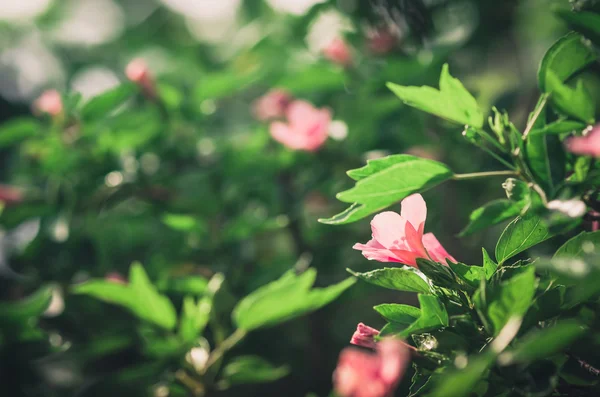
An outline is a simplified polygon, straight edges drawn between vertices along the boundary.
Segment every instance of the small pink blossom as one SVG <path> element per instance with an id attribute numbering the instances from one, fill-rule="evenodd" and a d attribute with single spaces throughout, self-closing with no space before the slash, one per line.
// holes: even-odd
<path id="1" fill-rule="evenodd" d="M 410 352 L 406 345 L 397 339 L 385 339 L 378 343 L 374 354 L 352 348 L 347 348 L 342 351 L 333 378 L 335 390 L 341 397 L 391 397 L 406 369 L 410 360 Z"/>
<path id="2" fill-rule="evenodd" d="M 285 112 L 287 120 L 287 124 L 279 121 L 273 122 L 270 126 L 270 133 L 273 138 L 287 147 L 293 150 L 315 151 L 324 144 L 327 139 L 329 127 L 331 120 L 331 114 L 329 110 L 316 108 L 311 104 L 305 101 L 295 100 L 287 108 Z"/>
<path id="3" fill-rule="evenodd" d="M 131 81 L 141 87 L 143 92 L 146 97 L 151 98 L 156 98 L 156 93 L 154 81 L 150 73 L 150 71 L 145 61 L 140 58 L 136 58 L 129 62 L 125 70 L 126 77 Z"/>
<path id="4" fill-rule="evenodd" d="M 598 124 L 592 128 L 592 129 L 587 135 L 579 137 L 572 137 L 566 141 L 566 146 L 567 150 L 573 153 L 581 155 L 587 155 L 595 157 L 600 157 L 600 124 Z"/>
<path id="5" fill-rule="evenodd" d="M 286 91 L 279 89 L 274 89 L 256 100 L 253 105 L 253 112 L 256 119 L 263 121 L 267 121 L 284 117 L 286 109 L 292 100 L 292 98 Z"/>
<path id="6" fill-rule="evenodd" d="M 359 323 L 356 330 L 352 336 L 350 343 L 359 346 L 369 348 L 376 348 L 375 336 L 379 335 L 379 331 L 362 323 Z"/>
<path id="7" fill-rule="evenodd" d="M 39 98 L 34 102 L 33 107 L 34 111 L 48 114 L 52 116 L 57 116 L 63 112 L 63 105 L 62 98 L 59 92 L 55 90 L 48 90 L 43 92 Z"/>
<path id="8" fill-rule="evenodd" d="M 328 45 L 324 47 L 322 51 L 324 56 L 329 60 L 334 63 L 338 64 L 342 66 L 349 66 L 352 62 L 352 54 L 350 48 L 344 40 L 340 38 L 334 38 Z"/>
<path id="9" fill-rule="evenodd" d="M 365 244 L 356 243 L 352 248 L 361 250 L 366 259 L 382 262 L 396 262 L 415 267 L 417 258 L 430 258 L 437 262 L 445 263 L 446 258 L 457 262 L 443 247 L 432 233 L 424 234 L 424 228 L 427 212 L 426 204 L 420 194 L 414 194 L 404 199 L 401 204 L 401 214 L 389 211 L 376 215 L 371 222 L 372 234 L 372 239 Z"/>

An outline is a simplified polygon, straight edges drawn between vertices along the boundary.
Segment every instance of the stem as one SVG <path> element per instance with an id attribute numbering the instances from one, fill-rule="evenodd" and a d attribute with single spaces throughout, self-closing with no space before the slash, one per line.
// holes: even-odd
<path id="1" fill-rule="evenodd" d="M 526 127 L 526 128 L 523 134 L 522 139 L 525 140 L 532 129 L 535 123 L 543 110 L 544 109 L 548 99 L 548 95 L 546 94 L 545 94 L 539 105 L 537 110 L 534 114 Z"/>
<path id="2" fill-rule="evenodd" d="M 247 333 L 245 330 L 240 329 L 236 329 L 233 333 L 220 344 L 211 354 L 208 360 L 205 368 L 210 368 L 214 364 L 221 359 L 224 354 L 231 349 L 245 337 Z"/>
<path id="3" fill-rule="evenodd" d="M 511 164 L 498 155 L 492 151 L 483 146 L 478 146 L 488 154 L 504 165 L 508 168 L 513 169 L 511 170 L 516 170 L 515 166 Z"/>
<path id="4" fill-rule="evenodd" d="M 455 174 L 451 179 L 458 180 L 463 180 L 476 179 L 494 176 L 519 176 L 519 173 L 515 171 L 491 171 L 487 172 L 471 173 L 459 174 Z"/>
<path id="5" fill-rule="evenodd" d="M 500 150 L 502 152 L 506 152 L 506 149 L 495 139 L 482 129 L 476 131 L 490 143 Z"/>

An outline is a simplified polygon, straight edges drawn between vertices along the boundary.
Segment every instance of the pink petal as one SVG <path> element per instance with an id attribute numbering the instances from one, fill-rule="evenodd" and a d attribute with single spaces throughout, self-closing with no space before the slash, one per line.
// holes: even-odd
<path id="1" fill-rule="evenodd" d="M 362 323 L 359 323 L 356 330 L 352 336 L 350 343 L 359 346 L 369 348 L 375 348 L 376 344 L 375 340 L 375 336 L 379 335 L 379 331 Z"/>
<path id="2" fill-rule="evenodd" d="M 380 375 L 381 379 L 393 388 L 396 386 L 404 373 L 410 361 L 410 351 L 405 343 L 396 339 L 385 339 L 378 343 L 377 348 L 379 354 L 381 358 L 381 364 Z"/>
<path id="3" fill-rule="evenodd" d="M 306 101 L 300 100 L 293 100 L 289 105 L 286 110 L 286 117 L 290 124 L 299 126 L 309 124 L 315 117 L 319 115 L 319 110 L 315 108 L 312 104 Z"/>
<path id="4" fill-rule="evenodd" d="M 361 250 L 364 257 L 370 260 L 375 260 L 381 262 L 398 262 L 402 261 L 391 251 L 381 246 L 380 248 L 372 246 L 372 242 L 379 245 L 381 245 L 374 240 L 370 240 L 367 244 L 362 244 L 358 243 L 353 246 L 353 249 Z"/>
<path id="5" fill-rule="evenodd" d="M 422 233 L 417 232 L 411 223 L 406 222 L 404 231 L 406 242 L 407 247 L 419 257 L 426 257 L 427 255 L 425 248 L 422 241 L 423 237 Z"/>
<path id="6" fill-rule="evenodd" d="M 432 233 L 428 233 L 423 236 L 423 243 L 426 249 L 430 256 L 434 261 L 446 264 L 446 259 L 450 259 L 451 261 L 456 262 L 456 260 L 448 253 L 437 239 Z"/>
<path id="7" fill-rule="evenodd" d="M 391 211 L 386 211 L 375 216 L 371 222 L 371 226 L 373 238 L 379 242 L 383 246 L 387 248 L 397 248 L 401 249 L 405 248 L 405 225 L 407 221 L 398 214 Z"/>
<path id="8" fill-rule="evenodd" d="M 414 194 L 405 198 L 401 203 L 401 216 L 413 225 L 420 235 L 423 235 L 424 230 L 424 226 L 427 214 L 427 209 L 426 204 L 423 198 L 420 194 Z"/>
<path id="9" fill-rule="evenodd" d="M 273 122 L 270 126 L 270 133 L 273 138 L 287 147 L 291 149 L 298 149 L 302 147 L 302 143 L 297 134 L 287 125 L 281 122 Z"/>

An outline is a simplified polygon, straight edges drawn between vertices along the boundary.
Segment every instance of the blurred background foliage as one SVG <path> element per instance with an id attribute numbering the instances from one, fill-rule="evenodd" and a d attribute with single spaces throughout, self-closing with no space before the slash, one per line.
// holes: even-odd
<path id="1" fill-rule="evenodd" d="M 0 10 L 0 182 L 21 190 L 24 198 L 15 204 L 7 201 L 0 217 L 0 298 L 7 301 L 19 300 L 51 281 L 55 287 L 54 312 L 48 311 L 38 324 L 43 333 L 17 344 L 1 338 L 0 381 L 5 395 L 48 396 L 83 395 L 162 395 L 172 380 L 164 370 L 171 364 L 144 355 L 137 341 L 132 317 L 122 310 L 86 297 L 69 294 L 69 286 L 88 278 L 127 273 L 132 261 L 140 261 L 159 288 L 180 303 L 182 296 L 168 286 L 173 278 L 195 275 L 207 278 L 219 271 L 226 275 L 227 294 L 218 301 L 227 312 L 236 300 L 295 266 L 318 268 L 317 285 L 330 285 L 346 277 L 345 268 L 367 271 L 372 266 L 350 247 L 369 238 L 368 220 L 337 228 L 319 224 L 316 219 L 337 213 L 344 207 L 333 196 L 351 184 L 344 171 L 361 166 L 366 159 L 394 153 L 408 153 L 443 161 L 458 173 L 498 169 L 499 164 L 469 144 L 456 127 L 403 105 L 384 85 L 388 81 L 408 85 L 436 85 L 441 66 L 446 61 L 484 108 L 506 109 L 520 129 L 538 97 L 535 73 L 543 52 L 568 29 L 553 13 L 553 7 L 598 7 L 595 1 L 492 0 L 251 0 L 2 0 Z M 383 323 L 370 308 L 379 301 L 404 302 L 408 296 L 383 292 L 361 283 L 319 312 L 251 335 L 235 352 L 262 355 L 278 365 L 289 364 L 292 373 L 272 384 L 234 387 L 222 395 L 328 395 L 338 351 L 346 345 L 358 320 L 377 326 Z M 478 263 L 481 245 L 493 248 L 502 226 L 458 240 L 471 210 L 498 196 L 502 177 L 481 189 L 481 181 L 446 185 L 424 194 L 429 207 L 428 230 L 434 232 L 454 257 L 466 263 Z M 254 119 L 251 103 L 272 88 L 282 88 L 298 98 L 332 110 L 337 130 L 318 153 L 292 152 L 270 138 L 267 124 Z M 157 100 L 146 98 L 124 75 L 125 66 L 134 58 L 144 58 L 156 82 Z M 31 103 L 49 87 L 64 93 L 65 119 L 32 116 Z M 352 64 L 344 67 L 323 58 L 322 49 L 335 37 L 344 37 L 352 51 Z M 107 91 L 118 97 L 109 107 L 88 100 Z M 392 32 L 393 44 L 381 50 L 374 31 Z"/>

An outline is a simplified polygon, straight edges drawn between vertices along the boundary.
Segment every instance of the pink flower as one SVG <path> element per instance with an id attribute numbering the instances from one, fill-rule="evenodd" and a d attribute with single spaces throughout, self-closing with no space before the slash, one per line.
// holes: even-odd
<path id="1" fill-rule="evenodd" d="M 63 109 L 62 97 L 58 91 L 54 90 L 48 90 L 43 92 L 39 98 L 34 102 L 33 107 L 34 111 L 48 114 L 52 116 L 56 116 L 62 113 Z"/>
<path id="2" fill-rule="evenodd" d="M 598 124 L 592 128 L 592 129 L 587 135 L 579 137 L 573 137 L 567 140 L 566 143 L 567 150 L 573 153 L 581 155 L 587 155 L 595 157 L 600 157 L 600 124 Z"/>
<path id="3" fill-rule="evenodd" d="M 315 151 L 327 141 L 329 125 L 331 120 L 331 114 L 329 110 L 325 109 L 318 109 L 308 102 L 299 100 L 294 100 L 287 108 L 285 112 L 288 123 L 280 122 L 273 122 L 270 127 L 271 136 L 276 140 L 292 150 Z"/>
<path id="4" fill-rule="evenodd" d="M 402 201 L 401 214 L 389 211 L 376 215 L 371 222 L 372 234 L 372 239 L 365 244 L 356 243 L 352 248 L 361 250 L 366 259 L 382 262 L 397 262 L 416 267 L 416 258 L 430 258 L 437 262 L 445 263 L 445 259 L 456 261 L 442 246 L 432 233 L 423 234 L 427 211 L 426 204 L 420 194 L 413 194 Z"/>
<path id="5" fill-rule="evenodd" d="M 356 330 L 352 336 L 350 343 L 359 346 L 369 348 L 376 348 L 375 336 L 379 335 L 379 331 L 371 327 L 367 326 L 362 323 L 359 323 Z"/>
<path id="6" fill-rule="evenodd" d="M 324 56 L 329 60 L 334 63 L 338 64 L 342 66 L 349 66 L 352 62 L 352 55 L 350 49 L 347 44 L 343 39 L 339 38 L 334 38 L 322 51 Z"/>
<path id="7" fill-rule="evenodd" d="M 154 81 L 151 75 L 148 67 L 145 61 L 140 58 L 136 58 L 129 62 L 125 69 L 125 73 L 128 79 L 139 86 L 142 90 L 145 96 L 149 98 L 156 98 L 156 93 Z"/>
<path id="8" fill-rule="evenodd" d="M 404 343 L 396 339 L 386 339 L 378 343 L 376 347 L 376 355 L 352 348 L 347 348 L 342 351 L 339 358 L 338 364 L 333 376 L 335 390 L 341 397 L 391 397 L 403 374 L 410 360 L 410 352 Z"/>
<path id="9" fill-rule="evenodd" d="M 257 120 L 266 121 L 284 117 L 286 110 L 292 99 L 290 95 L 286 91 L 279 89 L 274 89 L 256 100 L 253 105 L 253 113 Z"/>

